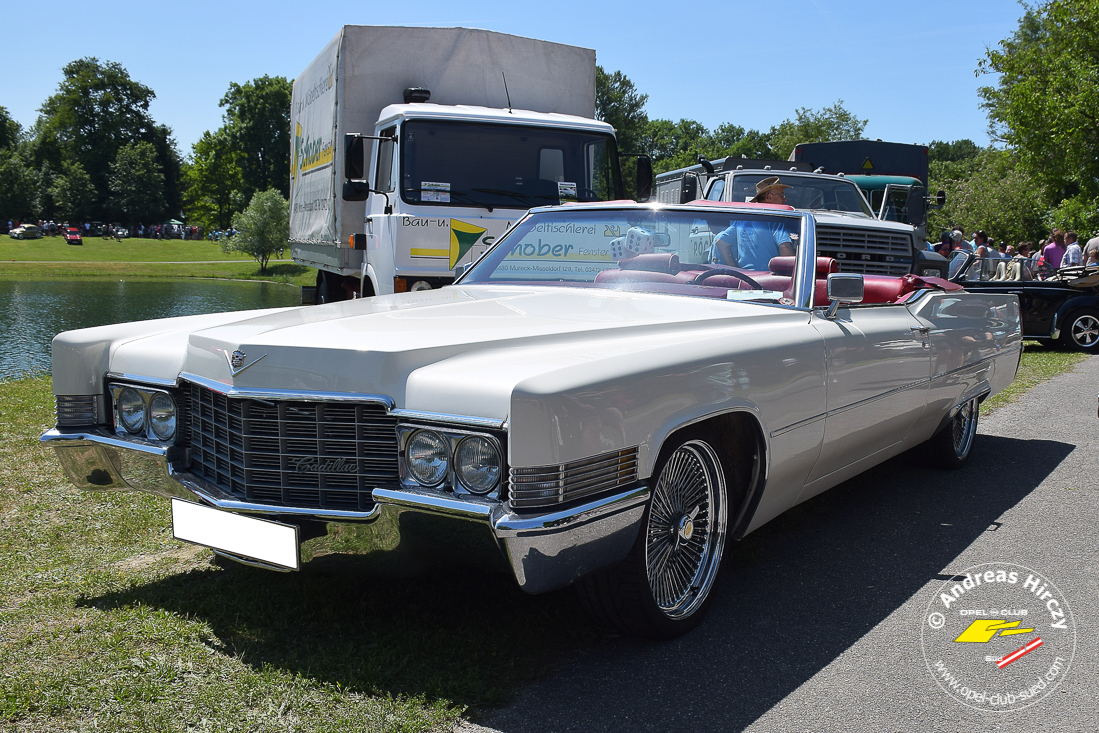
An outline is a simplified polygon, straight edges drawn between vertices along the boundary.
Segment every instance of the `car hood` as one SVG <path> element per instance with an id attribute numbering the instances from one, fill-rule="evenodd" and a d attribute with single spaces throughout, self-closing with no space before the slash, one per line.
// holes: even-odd
<path id="1" fill-rule="evenodd" d="M 109 327 L 119 329 L 145 326 L 145 332 L 115 334 L 109 347 L 109 372 L 170 382 L 189 374 L 236 388 L 385 395 L 405 409 L 505 420 L 512 392 L 521 381 L 531 385 L 552 375 L 553 390 L 630 371 L 630 360 L 645 359 L 645 364 L 677 357 L 677 349 L 731 323 L 759 329 L 775 327 L 777 315 L 804 321 L 805 313 L 751 303 L 578 288 L 487 286 L 474 285 L 358 300 L 320 306 L 224 314 Z M 61 347 L 64 333 L 55 340 L 55 373 Z M 238 367 L 231 363 L 236 351 Z"/>

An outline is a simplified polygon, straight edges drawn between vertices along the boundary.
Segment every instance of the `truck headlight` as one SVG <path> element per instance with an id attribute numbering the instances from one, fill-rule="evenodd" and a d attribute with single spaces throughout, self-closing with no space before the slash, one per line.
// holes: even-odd
<path id="1" fill-rule="evenodd" d="M 132 434 L 138 434 L 144 431 L 145 425 L 145 402 L 141 394 L 133 388 L 125 388 L 120 393 L 118 399 L 118 415 L 123 427 Z"/>
<path id="2" fill-rule="evenodd" d="M 161 440 L 166 441 L 173 439 L 175 435 L 177 426 L 177 410 L 173 399 L 168 393 L 158 392 L 153 394 L 149 404 L 149 419 L 151 429 L 155 436 Z"/>
<path id="3" fill-rule="evenodd" d="M 419 430 L 412 435 L 408 442 L 406 450 L 407 462 L 409 472 L 416 481 L 424 486 L 433 487 L 439 485 L 447 476 L 449 465 L 448 445 L 442 436 L 431 430 Z"/>
<path id="4" fill-rule="evenodd" d="M 456 476 L 466 489 L 474 493 L 483 494 L 490 492 L 498 485 L 500 479 L 501 463 L 499 455 L 494 445 L 487 439 L 477 436 L 471 436 L 463 439 L 456 448 L 454 461 Z"/>

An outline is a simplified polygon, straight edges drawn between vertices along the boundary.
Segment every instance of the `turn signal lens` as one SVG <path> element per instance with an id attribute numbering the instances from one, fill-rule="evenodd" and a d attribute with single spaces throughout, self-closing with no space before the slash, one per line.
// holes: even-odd
<path id="1" fill-rule="evenodd" d="M 121 391 L 118 400 L 118 415 L 123 427 L 129 432 L 135 434 L 143 432 L 145 425 L 145 404 L 140 392 L 131 388 L 126 388 Z"/>
<path id="2" fill-rule="evenodd" d="M 484 494 L 491 491 L 499 484 L 501 469 L 499 455 L 493 443 L 483 437 L 471 436 L 462 440 L 455 453 L 455 472 L 464 487 L 473 493 Z"/>
<path id="3" fill-rule="evenodd" d="M 443 437 L 433 431 L 421 430 L 413 434 L 409 440 L 406 449 L 407 464 L 409 472 L 416 481 L 425 486 L 434 487 L 443 482 L 448 472 L 448 455 L 447 444 Z"/>
<path id="4" fill-rule="evenodd" d="M 167 441 L 174 438 L 177 425 L 176 406 L 171 396 L 167 393 L 159 392 L 153 395 L 149 407 L 149 414 L 150 426 L 155 436 L 161 440 Z"/>

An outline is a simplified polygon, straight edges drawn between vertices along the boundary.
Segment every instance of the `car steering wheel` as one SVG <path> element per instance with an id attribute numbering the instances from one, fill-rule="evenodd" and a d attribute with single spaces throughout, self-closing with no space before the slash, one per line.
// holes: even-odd
<path id="1" fill-rule="evenodd" d="M 712 268 L 701 273 L 689 282 L 689 284 L 700 284 L 705 280 L 715 275 L 729 275 L 746 283 L 754 289 L 761 290 L 765 289 L 760 284 L 745 274 L 733 270 L 721 268 Z"/>

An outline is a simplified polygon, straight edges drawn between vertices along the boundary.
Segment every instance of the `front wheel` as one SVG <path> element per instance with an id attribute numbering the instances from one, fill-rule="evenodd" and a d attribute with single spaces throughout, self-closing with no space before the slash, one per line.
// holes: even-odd
<path id="1" fill-rule="evenodd" d="M 937 467 L 950 470 L 960 469 L 967 463 L 976 434 L 979 414 L 979 399 L 974 398 L 961 405 L 948 423 L 926 442 L 929 460 Z"/>
<path id="2" fill-rule="evenodd" d="M 1090 353 L 1099 353 L 1099 311 L 1092 308 L 1085 308 L 1072 312 L 1067 318 L 1061 331 L 1061 341 L 1066 347 L 1081 350 Z"/>
<path id="3" fill-rule="evenodd" d="M 583 579 L 577 586 L 582 600 L 597 621 L 626 633 L 648 637 L 671 638 L 687 632 L 701 621 L 711 601 L 710 593 L 720 568 L 727 530 L 727 495 L 724 468 L 711 435 L 702 431 L 676 441 L 673 448 L 664 451 L 654 473 L 656 478 L 637 538 L 628 556 L 618 565 Z"/>

